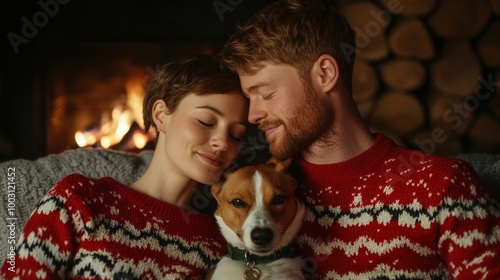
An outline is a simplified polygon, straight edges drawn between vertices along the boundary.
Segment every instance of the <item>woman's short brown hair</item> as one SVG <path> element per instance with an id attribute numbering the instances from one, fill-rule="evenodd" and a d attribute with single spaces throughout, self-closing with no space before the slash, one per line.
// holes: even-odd
<path id="1" fill-rule="evenodd" d="M 227 68 L 217 56 L 201 54 L 193 57 L 180 59 L 163 65 L 160 70 L 156 72 L 147 90 L 143 104 L 143 114 L 145 130 L 148 131 L 150 127 L 155 125 L 152 119 L 152 107 L 157 100 L 164 100 L 170 112 L 174 112 L 182 99 L 187 95 L 192 93 L 199 95 L 209 93 L 222 93 L 241 92 L 241 90 L 238 76 Z"/>
<path id="2" fill-rule="evenodd" d="M 329 54 L 336 60 L 340 70 L 340 74 L 345 87 L 350 91 L 352 87 L 352 74 L 355 54 L 352 50 L 355 46 L 354 40 L 355 36 L 345 17 L 340 14 L 335 8 L 318 0 L 279 0 L 264 8 L 247 21 L 244 25 L 238 26 L 236 32 L 230 38 L 223 48 L 221 53 L 226 64 L 234 71 L 250 74 L 262 67 L 261 63 L 265 61 L 278 64 L 283 63 L 296 67 L 303 79 L 309 78 L 309 71 L 316 60 L 323 54 Z M 346 47 L 350 50 L 346 54 Z"/>

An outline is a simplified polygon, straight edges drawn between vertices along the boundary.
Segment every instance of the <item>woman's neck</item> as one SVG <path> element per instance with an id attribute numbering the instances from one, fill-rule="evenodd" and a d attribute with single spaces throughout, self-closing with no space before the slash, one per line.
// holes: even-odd
<path id="1" fill-rule="evenodd" d="M 157 199 L 182 208 L 189 208 L 190 206 L 193 194 L 198 184 L 198 182 L 184 176 L 175 171 L 165 159 L 161 158 L 160 153 L 155 152 L 151 162 L 144 175 L 140 177 L 137 181 L 131 184 L 132 188 L 138 191 L 146 194 Z"/>

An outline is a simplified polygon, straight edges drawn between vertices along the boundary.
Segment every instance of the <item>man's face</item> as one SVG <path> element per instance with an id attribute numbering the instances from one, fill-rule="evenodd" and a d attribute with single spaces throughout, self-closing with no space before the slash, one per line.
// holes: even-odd
<path id="1" fill-rule="evenodd" d="M 240 75 L 240 79 L 243 90 L 250 100 L 250 106 L 248 119 L 252 123 L 258 124 L 260 129 L 265 131 L 271 154 L 281 159 L 291 157 L 307 149 L 315 142 L 321 138 L 331 126 L 333 119 L 332 108 L 322 101 L 322 95 L 314 89 L 310 83 L 304 85 L 295 67 L 283 64 L 279 65 L 264 63 L 264 67 L 252 75 Z"/>

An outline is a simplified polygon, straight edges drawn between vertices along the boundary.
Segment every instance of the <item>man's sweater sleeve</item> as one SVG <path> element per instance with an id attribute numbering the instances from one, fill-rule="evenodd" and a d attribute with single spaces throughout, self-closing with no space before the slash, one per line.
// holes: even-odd
<path id="1" fill-rule="evenodd" d="M 455 169 L 455 173 L 446 178 L 449 187 L 445 191 L 436 210 L 437 219 L 439 226 L 439 234 L 438 243 L 439 253 L 446 263 L 454 279 L 500 279 L 500 205 L 491 194 L 487 192 L 485 187 L 469 165 L 464 162 L 461 168 Z"/>

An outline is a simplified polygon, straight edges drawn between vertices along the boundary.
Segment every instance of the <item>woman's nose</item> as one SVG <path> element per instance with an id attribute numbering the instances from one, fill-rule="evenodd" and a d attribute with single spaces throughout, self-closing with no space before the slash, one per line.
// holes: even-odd
<path id="1" fill-rule="evenodd" d="M 212 147 L 213 147 L 220 151 L 225 151 L 227 150 L 229 146 L 229 142 L 228 140 L 229 136 L 227 132 L 225 132 L 219 131 L 213 135 L 211 139 L 211 143 Z"/>

